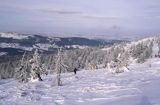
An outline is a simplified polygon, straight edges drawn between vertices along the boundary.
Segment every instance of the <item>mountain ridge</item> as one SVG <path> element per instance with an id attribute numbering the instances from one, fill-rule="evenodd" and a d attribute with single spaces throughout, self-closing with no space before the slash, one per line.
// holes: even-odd
<path id="1" fill-rule="evenodd" d="M 96 47 L 100 46 L 111 45 L 115 43 L 120 43 L 125 41 L 121 40 L 113 40 L 93 39 L 89 39 L 82 37 L 50 37 L 41 35 L 33 34 L 34 35 L 27 34 L 9 33 L 5 33 L 1 32 L 0 35 L 0 55 L 4 55 L 8 53 L 10 56 L 9 51 L 5 50 L 7 49 L 10 50 L 14 49 L 12 50 L 16 51 L 15 55 L 18 54 L 22 55 L 21 51 L 22 52 L 24 53 L 25 51 L 29 52 L 33 52 L 35 48 L 40 50 L 40 52 L 51 52 L 51 53 L 56 51 L 58 49 L 56 48 L 64 47 L 62 48 L 67 50 L 72 49 L 81 49 L 89 47 Z M 20 49 L 21 50 L 20 52 L 16 49 Z M 13 55 L 15 54 L 11 54 L 11 56 Z M 4 52 L 3 50 L 4 48 Z"/>

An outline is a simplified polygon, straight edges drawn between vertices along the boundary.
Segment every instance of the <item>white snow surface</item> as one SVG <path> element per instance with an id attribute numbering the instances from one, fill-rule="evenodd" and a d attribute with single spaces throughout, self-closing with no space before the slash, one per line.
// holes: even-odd
<path id="1" fill-rule="evenodd" d="M 55 75 L 50 75 L 42 77 L 44 81 L 40 82 L 32 82 L 24 84 L 25 83 L 18 83 L 15 79 L 1 80 L 0 83 L 0 105 L 160 105 L 160 59 L 156 58 L 152 58 L 147 61 L 143 64 L 132 63 L 130 66 L 130 71 L 125 73 L 117 74 L 111 74 L 107 73 L 105 69 L 99 69 L 95 71 L 83 70 L 77 72 L 77 76 L 72 73 L 66 73 L 62 75 L 62 80 L 63 86 L 54 86 Z"/>
<path id="2" fill-rule="evenodd" d="M 0 52 L 0 56 L 7 55 L 7 52 Z"/>
<path id="3" fill-rule="evenodd" d="M 9 33 L 0 32 L 0 37 L 8 38 L 19 39 L 24 39 L 28 38 L 28 36 L 22 35 L 21 35 L 17 33 L 11 32 L 13 33 L 7 32 Z"/>
<path id="4" fill-rule="evenodd" d="M 33 47 L 28 47 L 22 46 L 17 43 L 0 43 L 0 48 L 16 48 L 25 50 L 30 51 L 34 50 L 33 49 Z"/>

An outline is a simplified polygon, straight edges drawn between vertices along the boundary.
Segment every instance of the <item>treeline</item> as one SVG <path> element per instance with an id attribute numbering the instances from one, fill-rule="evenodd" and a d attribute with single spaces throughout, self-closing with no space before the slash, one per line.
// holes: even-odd
<path id="1" fill-rule="evenodd" d="M 117 64 L 116 65 L 118 69 L 114 72 L 120 73 L 118 72 L 123 72 L 123 70 L 118 68 L 120 68 L 127 67 L 130 63 L 131 59 L 135 59 L 138 63 L 142 63 L 146 61 L 145 60 L 151 57 L 153 57 L 152 52 L 154 48 L 155 42 L 159 48 L 160 50 L 160 37 L 153 37 L 155 38 L 150 38 L 135 42 L 119 44 L 104 48 L 100 48 L 96 47 L 93 48 L 79 49 L 67 51 L 62 52 L 62 59 L 64 64 L 67 65 L 67 70 L 68 72 L 72 72 L 74 69 L 75 68 L 83 68 L 88 69 L 88 67 L 92 65 L 96 66 L 101 65 L 105 68 L 109 65 L 113 64 Z M 0 78 L 3 79 L 8 78 L 12 78 L 15 74 L 15 69 L 18 65 L 19 63 L 19 59 L 17 59 L 17 60 L 5 62 L 6 63 L 1 63 L 0 66 L 1 70 L 0 71 Z M 46 55 L 41 54 L 41 61 L 42 63 L 49 72 L 49 73 L 53 73 L 56 67 L 57 56 L 56 54 L 52 54 Z M 25 60 L 29 59 L 27 58 L 29 57 L 25 57 Z M 61 71 L 64 72 L 66 71 Z M 160 51 L 159 52 L 156 53 L 159 53 Z"/>

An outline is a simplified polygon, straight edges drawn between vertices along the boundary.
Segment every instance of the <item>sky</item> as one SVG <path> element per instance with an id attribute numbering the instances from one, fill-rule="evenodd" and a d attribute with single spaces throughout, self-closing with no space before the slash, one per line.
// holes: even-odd
<path id="1" fill-rule="evenodd" d="M 124 37 L 135 37 L 139 36 L 158 35 L 160 32 L 160 0 L 0 0 L 0 32 L 12 32 L 25 33 L 44 34 L 55 35 L 71 36 L 104 37 L 109 37 L 114 36 L 115 38 Z"/>

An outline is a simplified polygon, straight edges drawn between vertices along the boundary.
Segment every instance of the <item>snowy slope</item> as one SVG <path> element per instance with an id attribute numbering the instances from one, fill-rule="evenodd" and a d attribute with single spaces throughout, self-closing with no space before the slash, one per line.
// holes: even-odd
<path id="1" fill-rule="evenodd" d="M 132 63 L 129 68 L 130 68 L 130 72 L 127 72 L 119 74 L 111 74 L 107 73 L 105 69 L 100 69 L 95 71 L 83 70 L 78 72 L 77 76 L 73 75 L 73 73 L 69 73 L 63 74 L 63 86 L 59 87 L 53 86 L 55 75 L 50 75 L 46 77 L 43 77 L 44 81 L 24 84 L 19 83 L 12 79 L 8 80 L 0 80 L 0 105 L 160 105 L 160 90 L 159 92 L 160 84 L 160 58 L 153 58 L 142 64 Z"/>

